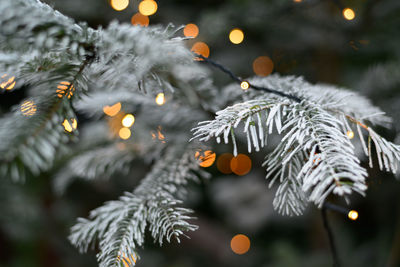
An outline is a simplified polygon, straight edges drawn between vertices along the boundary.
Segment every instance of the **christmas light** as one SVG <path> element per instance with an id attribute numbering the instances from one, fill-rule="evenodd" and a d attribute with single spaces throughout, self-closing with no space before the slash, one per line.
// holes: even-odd
<path id="1" fill-rule="evenodd" d="M 355 13 L 353 9 L 349 8 L 345 8 L 344 10 L 343 8 L 343 15 L 346 20 L 353 20 L 355 17 Z"/>
<path id="2" fill-rule="evenodd" d="M 250 240 L 247 236 L 242 234 L 237 234 L 239 235 L 234 236 L 231 241 L 231 248 L 233 252 L 239 255 L 242 255 L 248 252 L 250 248 Z"/>
<path id="3" fill-rule="evenodd" d="M 103 112 L 107 115 L 111 117 L 115 116 L 121 109 L 121 103 L 119 102 L 111 106 L 107 106 L 109 105 L 103 107 Z"/>
<path id="4" fill-rule="evenodd" d="M 148 16 L 142 15 L 141 13 L 137 13 L 133 15 L 131 19 L 131 24 L 133 25 L 148 26 L 149 24 L 149 20 Z"/>
<path id="5" fill-rule="evenodd" d="M 152 15 L 156 13 L 158 7 L 156 2 L 153 0 L 145 0 L 141 1 L 138 8 L 139 8 L 139 12 L 143 15 L 148 16 Z"/>
<path id="6" fill-rule="evenodd" d="M 31 100 L 27 100 L 23 102 L 20 107 L 21 113 L 25 116 L 32 116 L 36 113 L 37 109 L 36 104 Z"/>
<path id="7" fill-rule="evenodd" d="M 129 128 L 124 127 L 119 130 L 119 135 L 121 139 L 126 140 L 130 138 L 131 134 L 131 132 Z"/>
<path id="8" fill-rule="evenodd" d="M 122 124 L 123 126 L 128 128 L 132 126 L 133 125 L 135 121 L 135 117 L 131 114 L 128 114 L 124 116 L 122 120 Z"/>
<path id="9" fill-rule="evenodd" d="M 249 89 L 250 85 L 247 81 L 242 81 L 240 85 L 243 90 L 245 90 Z"/>
<path id="10" fill-rule="evenodd" d="M 74 90 L 75 92 L 75 88 L 70 82 L 66 81 L 63 81 L 58 84 L 56 92 L 58 97 L 61 98 L 66 95 L 69 100 L 73 95 Z"/>
<path id="11" fill-rule="evenodd" d="M 229 37 L 230 41 L 234 44 L 240 44 L 244 39 L 244 34 L 242 30 L 237 28 L 234 29 L 230 31 Z"/>
<path id="12" fill-rule="evenodd" d="M 349 132 L 348 130 L 346 134 L 349 139 L 353 139 L 354 137 L 355 136 L 353 131 L 349 130 Z"/>
<path id="13" fill-rule="evenodd" d="M 209 150 L 203 152 L 200 150 L 195 153 L 195 158 L 199 161 L 199 165 L 202 167 L 208 167 L 212 166 L 215 161 L 216 157 L 216 155 L 213 151 Z"/>
<path id="14" fill-rule="evenodd" d="M 217 167 L 220 172 L 225 174 L 229 174 L 233 172 L 232 171 L 231 167 L 230 167 L 233 156 L 231 153 L 225 153 L 221 155 L 220 155 L 217 160 Z"/>
<path id="15" fill-rule="evenodd" d="M 350 210 L 352 211 L 349 211 L 348 216 L 349 219 L 354 221 L 358 219 L 358 212 L 354 210 Z"/>
<path id="16" fill-rule="evenodd" d="M 77 128 L 77 120 L 73 118 L 73 119 L 70 120 L 70 121 L 66 119 L 64 121 L 62 124 L 64 127 L 65 131 L 70 132 L 71 132 Z"/>
<path id="17" fill-rule="evenodd" d="M 158 105 L 160 106 L 164 104 L 165 102 L 165 97 L 164 93 L 160 93 L 156 96 L 155 101 L 157 104 Z"/>
<path id="18" fill-rule="evenodd" d="M 192 37 L 194 38 L 198 36 L 199 32 L 199 27 L 198 29 L 197 25 L 193 24 L 187 24 L 184 29 L 183 31 L 184 35 L 184 36 L 188 37 Z"/>
<path id="19" fill-rule="evenodd" d="M 110 4 L 113 9 L 117 11 L 121 11 L 127 8 L 129 4 L 129 0 L 110 0 Z"/>
<path id="20" fill-rule="evenodd" d="M 250 172 L 252 166 L 252 162 L 250 158 L 246 155 L 242 154 L 239 154 L 235 157 L 233 157 L 230 163 L 230 165 L 232 172 L 240 176 L 246 175 L 249 171 Z"/>
<path id="21" fill-rule="evenodd" d="M 256 74 L 260 76 L 267 76 L 272 73 L 274 66 L 274 64 L 272 60 L 267 56 L 259 56 L 261 57 L 257 57 L 253 62 L 253 70 L 255 73 Z"/>
<path id="22" fill-rule="evenodd" d="M 0 83 L 0 88 L 3 89 L 8 90 L 12 90 L 15 86 L 16 82 L 15 80 L 15 76 L 10 77 L 7 81 L 5 81 Z M 5 74 L 0 78 L 5 79 L 7 76 L 7 74 Z"/>
<path id="23" fill-rule="evenodd" d="M 191 51 L 192 51 L 197 54 L 199 54 L 206 58 L 209 57 L 210 51 L 208 45 L 203 42 L 197 42 L 192 46 Z M 202 60 L 204 59 L 198 58 L 194 58 L 197 60 Z"/>

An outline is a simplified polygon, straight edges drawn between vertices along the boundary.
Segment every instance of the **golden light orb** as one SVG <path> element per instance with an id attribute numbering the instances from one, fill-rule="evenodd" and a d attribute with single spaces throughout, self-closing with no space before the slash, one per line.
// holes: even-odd
<path id="1" fill-rule="evenodd" d="M 66 118 L 62 124 L 64 127 L 65 131 L 70 132 L 71 132 L 77 128 L 77 121 L 75 118 L 68 120 Z"/>
<path id="2" fill-rule="evenodd" d="M 232 250 L 235 254 L 242 255 L 248 252 L 250 248 L 250 240 L 247 236 L 242 234 L 238 234 L 232 238 L 230 245 Z"/>
<path id="3" fill-rule="evenodd" d="M 7 79 L 7 80 L 0 83 L 0 88 L 3 89 L 8 90 L 12 90 L 15 86 L 16 85 L 15 76 L 13 76 L 8 79 L 6 78 L 7 76 L 7 74 L 3 74 L 5 75 L 1 76 L 1 79 Z"/>
<path id="4" fill-rule="evenodd" d="M 119 102 L 111 106 L 107 106 L 109 105 L 103 107 L 103 112 L 107 115 L 111 117 L 112 117 L 118 114 L 118 113 L 121 109 L 121 103 Z"/>
<path id="5" fill-rule="evenodd" d="M 128 128 L 132 126 L 133 125 L 135 121 L 135 117 L 131 114 L 128 114 L 124 116 L 122 120 L 122 124 L 123 126 Z"/>
<path id="6" fill-rule="evenodd" d="M 207 44 L 203 42 L 197 42 L 192 46 L 191 51 L 192 51 L 197 54 L 199 54 L 206 58 L 209 57 L 210 51 L 210 50 Z M 200 61 L 204 59 L 198 58 L 196 56 L 195 60 L 199 60 Z"/>
<path id="7" fill-rule="evenodd" d="M 61 98 L 64 96 L 65 96 L 69 99 L 72 97 L 75 90 L 75 88 L 70 82 L 66 81 L 63 81 L 58 84 L 56 92 L 58 97 Z"/>
<path id="8" fill-rule="evenodd" d="M 355 135 L 353 131 L 349 130 L 348 130 L 346 134 L 349 139 L 353 139 Z"/>
<path id="9" fill-rule="evenodd" d="M 250 172 L 252 166 L 252 162 L 250 158 L 247 155 L 243 154 L 238 154 L 237 156 L 232 158 L 230 165 L 232 172 L 236 174 L 237 175 L 241 176 L 245 175 Z"/>
<path id="10" fill-rule="evenodd" d="M 217 160 L 217 167 L 220 172 L 225 174 L 229 174 L 232 173 L 231 166 L 230 168 L 231 161 L 233 157 L 234 156 L 230 153 L 224 153 L 219 156 Z"/>
<path id="11" fill-rule="evenodd" d="M 131 24 L 134 25 L 138 25 L 143 26 L 145 27 L 149 25 L 149 20 L 148 16 L 143 15 L 140 13 L 135 13 L 131 18 Z"/>
<path id="12" fill-rule="evenodd" d="M 124 140 L 126 140 L 130 138 L 131 134 L 131 130 L 128 128 L 124 127 L 120 129 L 119 132 L 119 137 Z"/>
<path id="13" fill-rule="evenodd" d="M 161 93 L 157 94 L 157 95 L 155 99 L 156 104 L 157 102 L 157 105 L 161 106 L 161 105 L 165 104 L 165 97 L 164 93 Z"/>
<path id="14" fill-rule="evenodd" d="M 209 150 L 203 152 L 202 151 L 198 151 L 195 153 L 195 157 L 198 161 L 199 162 L 199 166 L 204 167 L 208 167 L 212 166 L 215 161 L 216 157 L 216 155 L 213 151 Z"/>
<path id="15" fill-rule="evenodd" d="M 113 9 L 117 11 L 121 11 L 127 8 L 129 4 L 129 0 L 110 0 L 110 4 Z"/>
<path id="16" fill-rule="evenodd" d="M 261 57 L 257 57 L 253 62 L 253 69 L 254 73 L 260 76 L 267 76 L 272 73 L 274 66 L 274 64 L 272 60 L 267 56 L 259 56 Z"/>
<path id="17" fill-rule="evenodd" d="M 348 217 L 349 219 L 354 221 L 358 219 L 359 216 L 357 211 L 353 210 L 351 210 L 350 212 L 349 210 Z"/>
<path id="18" fill-rule="evenodd" d="M 238 28 L 236 28 L 230 31 L 229 37 L 230 41 L 234 44 L 240 44 L 244 39 L 244 34 L 242 30 Z"/>
<path id="19" fill-rule="evenodd" d="M 353 9 L 349 8 L 344 8 L 342 14 L 343 12 L 343 17 L 347 20 L 353 20 L 355 17 L 355 13 Z"/>
<path id="20" fill-rule="evenodd" d="M 25 116 L 32 116 L 36 113 L 37 109 L 37 107 L 34 101 L 30 100 L 27 100 L 23 102 L 20 107 L 21 113 Z"/>
<path id="21" fill-rule="evenodd" d="M 199 29 L 197 25 L 191 23 L 186 25 L 183 31 L 184 35 L 184 36 L 189 37 L 193 37 L 193 38 L 197 37 L 199 33 Z"/>
<path id="22" fill-rule="evenodd" d="M 145 16 L 149 16 L 155 14 L 157 10 L 158 7 L 156 1 L 152 0 L 144 0 L 142 1 L 141 1 L 138 8 L 140 13 Z"/>
<path id="23" fill-rule="evenodd" d="M 245 81 L 242 81 L 240 85 L 242 89 L 242 90 L 246 90 L 250 88 L 250 86 L 249 82 Z"/>

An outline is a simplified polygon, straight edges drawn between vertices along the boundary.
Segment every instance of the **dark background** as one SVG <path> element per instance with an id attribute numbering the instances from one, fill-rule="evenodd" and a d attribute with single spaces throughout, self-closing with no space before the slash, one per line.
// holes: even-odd
<path id="1" fill-rule="evenodd" d="M 274 71 L 284 75 L 301 75 L 312 83 L 330 83 L 354 89 L 369 98 L 394 118 L 393 129 L 377 129 L 380 134 L 393 141 L 400 130 L 400 0 L 304 1 L 298 3 L 287 0 L 158 0 L 158 12 L 150 18 L 150 25 L 172 23 L 178 26 L 193 22 L 199 26 L 200 34 L 196 39 L 187 41 L 189 47 L 196 41 L 207 42 L 211 51 L 210 57 L 230 68 L 241 77 L 253 76 L 252 61 L 259 56 L 268 56 L 274 61 Z M 194 185 L 189 195 L 189 205 L 195 210 L 200 230 L 190 234 L 191 239 L 178 243 L 167 244 L 160 248 L 149 238 L 144 249 L 139 251 L 141 258 L 137 266 L 182 267 L 213 266 L 258 266 L 332 266 L 327 236 L 322 225 L 320 210 L 313 206 L 301 217 L 283 217 L 272 209 L 273 189 L 268 189 L 264 170 L 259 167 L 264 156 L 260 154 L 252 154 L 253 170 L 246 176 L 221 175 L 214 165 L 209 169 L 213 177 L 199 185 Z M 57 195 L 52 186 L 52 171 L 21 184 L 0 183 L 0 266 L 96 266 L 95 253 L 81 255 L 67 241 L 69 230 L 78 216 L 87 216 L 88 212 L 105 201 L 118 198 L 123 191 L 131 191 L 137 180 L 122 177 L 108 181 L 84 182 L 79 180 L 73 183 L 64 195 Z M 366 197 L 355 196 L 348 205 L 338 198 L 330 201 L 359 210 L 360 218 L 355 223 L 342 214 L 330 211 L 328 215 L 343 266 L 400 266 L 400 183 L 391 175 L 372 168 L 368 180 L 369 187 Z M 119 12 L 113 10 L 106 0 L 66 0 L 48 1 L 56 9 L 78 21 L 86 21 L 91 27 L 106 26 L 113 19 L 130 24 L 131 15 L 137 12 L 138 1 L 132 1 L 126 10 Z M 230 238 L 239 233 L 247 234 L 251 241 L 251 250 L 240 257 L 230 250 Z M 228 37 L 229 31 L 237 26 L 245 32 L 244 42 L 238 45 L 230 43 Z M 216 85 L 223 86 L 232 81 L 213 68 Z M 357 17 L 351 21 L 344 20 L 341 11 L 345 7 L 352 7 Z M 231 146 L 220 146 L 218 153 L 231 151 Z M 134 174 L 143 177 L 144 170 Z"/>

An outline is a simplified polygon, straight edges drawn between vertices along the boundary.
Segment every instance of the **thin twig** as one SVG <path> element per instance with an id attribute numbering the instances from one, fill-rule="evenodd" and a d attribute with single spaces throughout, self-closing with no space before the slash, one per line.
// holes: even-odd
<path id="1" fill-rule="evenodd" d="M 331 253 L 332 254 L 333 266 L 334 267 L 341 267 L 337 251 L 334 240 L 334 237 L 327 218 L 327 207 L 324 205 L 321 210 L 321 211 L 323 222 L 324 227 L 328 235 Z"/>

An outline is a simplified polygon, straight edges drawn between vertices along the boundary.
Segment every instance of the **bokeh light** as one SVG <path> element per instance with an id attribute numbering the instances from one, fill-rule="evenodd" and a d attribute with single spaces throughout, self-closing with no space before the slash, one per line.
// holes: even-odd
<path id="1" fill-rule="evenodd" d="M 61 98 L 66 95 L 69 100 L 72 97 L 75 90 L 75 88 L 70 82 L 66 81 L 63 81 L 58 84 L 56 92 L 58 97 Z"/>
<path id="2" fill-rule="evenodd" d="M 128 128 L 124 127 L 119 130 L 119 135 L 121 139 L 126 140 L 130 138 L 131 134 L 131 130 Z"/>
<path id="3" fill-rule="evenodd" d="M 156 104 L 157 102 L 157 105 L 161 106 L 161 105 L 165 104 L 165 97 L 164 93 L 161 93 L 157 94 L 157 95 L 155 99 Z"/>
<path id="4" fill-rule="evenodd" d="M 349 132 L 348 130 L 346 134 L 349 139 L 353 139 L 355 135 L 353 131 L 349 130 Z"/>
<path id="5" fill-rule="evenodd" d="M 210 50 L 207 44 L 203 42 L 197 42 L 192 46 L 191 51 L 192 51 L 197 54 L 199 54 L 206 58 L 209 57 L 210 51 Z M 198 58 L 194 58 L 197 60 L 202 60 L 204 59 Z"/>
<path id="6" fill-rule="evenodd" d="M 355 17 L 355 13 L 353 9 L 349 8 L 345 8 L 344 10 L 343 8 L 343 17 L 347 20 L 353 20 Z"/>
<path id="7" fill-rule="evenodd" d="M 4 81 L 0 83 L 0 88 L 3 89 L 8 90 L 12 90 L 15 86 L 16 85 L 15 76 L 13 76 L 7 79 L 7 74 L 5 74 L 1 76 L 1 79 L 4 80 Z"/>
<path id="8" fill-rule="evenodd" d="M 239 255 L 242 255 L 248 252 L 250 248 L 250 240 L 247 236 L 242 234 L 237 234 L 239 235 L 234 236 L 231 241 L 231 248 L 233 252 Z"/>
<path id="9" fill-rule="evenodd" d="M 140 13 L 135 13 L 131 18 L 131 24 L 133 25 L 148 26 L 149 24 L 149 20 L 148 16 L 143 15 Z"/>
<path id="10" fill-rule="evenodd" d="M 132 126 L 133 125 L 135 121 L 135 117 L 131 114 L 128 114 L 124 116 L 122 120 L 122 124 L 124 127 L 128 127 L 128 128 Z"/>
<path id="11" fill-rule="evenodd" d="M 23 102 L 20 107 L 21 113 L 25 116 L 32 116 L 36 113 L 37 109 L 36 104 L 31 100 L 27 100 Z"/>
<path id="12" fill-rule="evenodd" d="M 350 220 L 354 220 L 354 221 L 358 219 L 358 215 L 359 216 L 357 211 L 353 210 L 351 210 L 350 212 L 349 210 L 348 217 Z"/>
<path id="13" fill-rule="evenodd" d="M 242 81 L 240 85 L 243 90 L 245 90 L 249 89 L 250 85 L 249 82 L 245 81 Z"/>
<path id="14" fill-rule="evenodd" d="M 152 0 L 144 0 L 142 1 L 141 1 L 138 8 L 140 13 L 145 16 L 149 16 L 155 14 L 157 10 L 158 7 L 156 1 Z"/>
<path id="15" fill-rule="evenodd" d="M 201 151 L 196 151 L 195 156 L 195 157 L 198 161 L 200 166 L 203 167 L 208 167 L 212 166 L 215 161 L 216 157 L 216 155 L 213 151 L 209 150 L 205 151 L 204 152 L 200 150 Z"/>
<path id="16" fill-rule="evenodd" d="M 237 156 L 232 158 L 230 166 L 233 173 L 234 173 L 241 176 L 245 175 L 249 172 L 250 172 L 252 166 L 252 162 L 250 158 L 246 155 L 242 154 L 238 154 Z"/>
<path id="17" fill-rule="evenodd" d="M 115 116 L 121 109 L 121 103 L 119 102 L 111 106 L 107 106 L 109 105 L 103 107 L 103 112 L 107 115 L 111 117 Z"/>
<path id="18" fill-rule="evenodd" d="M 121 11 L 127 8 L 129 4 L 129 0 L 110 0 L 110 4 L 113 9 L 117 11 Z"/>
<path id="19" fill-rule="evenodd" d="M 260 76 L 267 76 L 272 73 L 274 66 L 274 64 L 272 60 L 267 56 L 259 56 L 261 57 L 257 57 L 253 62 L 253 69 L 254 73 Z"/>
<path id="20" fill-rule="evenodd" d="M 199 32 L 199 27 L 198 29 L 197 25 L 191 23 L 186 25 L 183 31 L 184 35 L 184 36 L 188 37 L 192 37 L 194 38 L 198 36 Z"/>
<path id="21" fill-rule="evenodd" d="M 219 156 L 217 160 L 217 167 L 220 172 L 225 174 L 229 174 L 232 173 L 231 166 L 230 166 L 233 155 L 230 153 L 224 153 Z"/>
<path id="22" fill-rule="evenodd" d="M 229 37 L 230 41 L 234 44 L 240 44 L 244 39 L 244 34 L 242 30 L 237 28 L 234 29 L 230 31 Z"/>
<path id="23" fill-rule="evenodd" d="M 65 131 L 70 132 L 71 132 L 77 128 L 77 120 L 74 118 L 70 120 L 65 119 L 63 123 L 62 124 L 64 127 Z"/>

